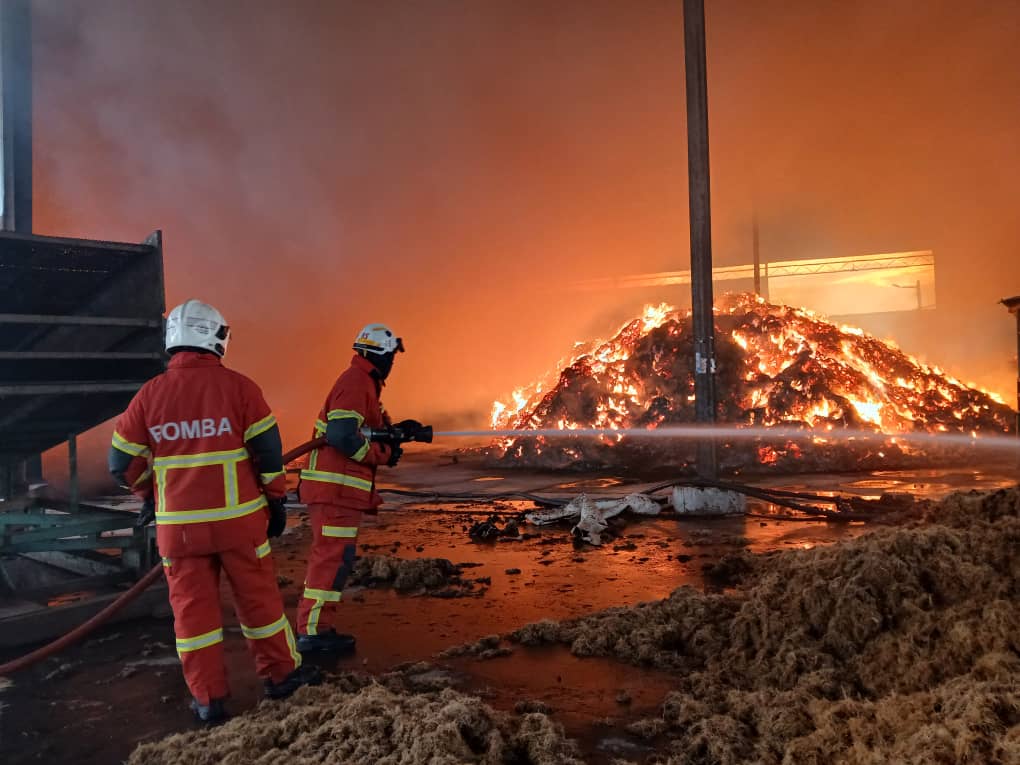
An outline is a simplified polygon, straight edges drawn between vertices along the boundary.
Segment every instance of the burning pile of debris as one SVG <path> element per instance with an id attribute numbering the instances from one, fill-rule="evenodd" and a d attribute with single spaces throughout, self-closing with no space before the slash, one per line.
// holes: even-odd
<path id="1" fill-rule="evenodd" d="M 752 295 L 737 295 L 722 300 L 715 313 L 719 422 L 746 427 L 810 430 L 813 436 L 793 439 L 784 435 L 719 442 L 720 465 L 730 472 L 749 469 L 808 470 L 870 469 L 909 465 L 938 455 L 896 437 L 917 433 L 998 434 L 1011 432 L 1015 416 L 999 397 L 963 383 L 856 328 L 833 324 L 806 310 L 770 304 Z M 636 439 L 617 433 L 595 439 L 570 437 L 567 431 L 581 429 L 654 429 L 694 422 L 694 356 L 691 314 L 661 304 L 624 326 L 613 339 L 591 345 L 565 365 L 554 385 L 546 390 L 542 383 L 514 392 L 512 403 L 496 402 L 492 418 L 493 429 L 563 429 L 564 437 L 504 438 L 494 447 L 499 464 L 527 467 L 589 468 L 657 464 L 676 468 L 692 463 L 695 446 L 691 441 Z M 840 431 L 854 431 L 852 437 L 840 437 Z"/>

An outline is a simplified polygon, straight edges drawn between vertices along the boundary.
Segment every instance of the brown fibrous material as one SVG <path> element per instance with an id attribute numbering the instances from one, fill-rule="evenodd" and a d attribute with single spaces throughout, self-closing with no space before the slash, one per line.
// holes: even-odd
<path id="1" fill-rule="evenodd" d="M 383 555 L 372 555 L 359 558 L 349 581 L 351 585 L 380 586 L 390 586 L 400 592 L 432 595 L 438 597 L 460 597 L 484 594 L 485 588 L 477 589 L 476 585 L 485 583 L 463 577 L 463 569 L 475 564 L 454 564 L 449 559 L 435 558 L 399 558 Z"/>
<path id="2" fill-rule="evenodd" d="M 577 656 L 608 656 L 674 673 L 675 689 L 665 698 L 658 716 L 630 724 L 627 731 L 657 747 L 645 763 L 930 763 L 1020 763 L 1020 489 L 986 494 L 959 494 L 929 508 L 922 523 L 911 528 L 885 529 L 831 547 L 761 556 L 751 564 L 738 589 L 725 595 L 680 588 L 664 600 L 609 610 L 570 622 L 543 621 L 518 630 L 513 637 L 523 644 L 566 643 Z M 318 763 L 579 763 L 577 748 L 544 713 L 509 716 L 447 686 L 451 675 L 429 664 L 417 664 L 378 679 L 345 673 L 323 687 L 303 689 L 287 702 L 264 702 L 257 710 L 213 730 L 178 735 L 136 749 L 129 765 L 314 765 Z M 475 645 L 495 647 L 496 635 Z"/>
<path id="3" fill-rule="evenodd" d="M 155 743 L 141 745 L 131 754 L 128 765 L 314 765 L 320 763 L 366 764 L 427 763 L 434 765 L 481 763 L 488 765 L 580 765 L 576 747 L 544 713 L 530 713 L 517 716 L 495 711 L 478 700 L 449 688 L 430 693 L 417 693 L 354 675 L 344 675 L 327 685 L 302 689 L 285 702 L 264 702 L 255 710 L 214 729 L 174 735 Z"/>
<path id="4" fill-rule="evenodd" d="M 677 671 L 676 689 L 664 702 L 661 718 L 635 727 L 642 735 L 668 737 L 668 756 L 654 761 L 674 763 L 893 762 L 1020 763 L 1020 491 L 1013 489 L 986 494 L 957 494 L 928 509 L 928 525 L 876 532 L 834 546 L 761 557 L 735 594 L 704 594 L 684 586 L 661 601 L 614 609 L 569 622 L 543 621 L 518 630 L 513 637 L 525 644 L 566 643 L 576 655 L 612 656 L 625 661 Z"/>

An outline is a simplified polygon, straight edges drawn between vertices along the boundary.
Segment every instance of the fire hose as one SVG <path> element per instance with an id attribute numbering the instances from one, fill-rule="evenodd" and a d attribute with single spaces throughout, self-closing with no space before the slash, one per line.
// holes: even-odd
<path id="1" fill-rule="evenodd" d="M 51 643 L 0 666 L 0 676 L 8 675 L 31 666 L 59 652 L 90 634 L 135 600 L 158 579 L 162 572 L 162 564 L 157 564 L 130 588 L 93 617 Z M 852 513 L 825 510 L 814 504 L 805 504 L 804 501 L 840 505 L 838 498 L 805 493 L 758 489 L 744 485 L 718 481 L 670 481 L 646 489 L 641 493 L 648 494 L 676 485 L 713 486 L 736 491 L 814 516 L 820 516 L 833 520 L 856 520 L 857 516 Z M 506 492 L 484 495 L 471 492 L 451 493 L 422 492 L 392 489 L 385 492 L 427 501 L 462 500 L 490 501 L 496 499 L 517 497 L 530 500 L 540 505 L 553 506 L 566 504 L 569 500 L 557 497 L 545 497 L 526 492 Z M 432 427 L 418 426 L 418 428 L 363 431 L 370 440 L 385 441 L 409 441 L 432 442 Z M 320 437 L 304 443 L 283 455 L 284 466 L 326 443 L 326 437 Z"/>
<path id="2" fill-rule="evenodd" d="M 33 665 L 57 653 L 90 634 L 135 600 L 160 577 L 163 568 L 161 563 L 153 567 L 128 590 L 88 620 L 56 640 L 26 655 L 0 665 L 0 676 L 8 675 Z M 433 438 L 433 428 L 409 420 L 387 428 L 363 431 L 366 438 L 375 441 L 397 443 L 414 441 L 431 443 Z M 322 436 L 304 443 L 283 455 L 283 464 L 286 465 L 313 450 L 326 444 L 326 438 Z"/>
<path id="3" fill-rule="evenodd" d="M 0 676 L 6 676 L 31 666 L 59 652 L 90 634 L 135 600 L 160 577 L 162 570 L 162 563 L 153 567 L 128 590 L 88 620 L 54 641 L 12 661 L 0 665 Z M 304 443 L 283 455 L 284 465 L 325 444 L 325 438 L 321 437 Z"/>

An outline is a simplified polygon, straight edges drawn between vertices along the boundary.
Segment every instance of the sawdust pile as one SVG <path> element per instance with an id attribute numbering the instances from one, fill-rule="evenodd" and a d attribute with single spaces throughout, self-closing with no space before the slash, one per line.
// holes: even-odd
<path id="1" fill-rule="evenodd" d="M 985 495 L 956 494 L 928 510 L 930 525 L 878 532 L 827 548 L 783 553 L 763 558 L 735 595 L 705 594 L 683 587 L 661 601 L 610 610 L 567 623 L 541 622 L 521 629 L 513 636 L 524 644 L 567 643 L 575 654 L 607 656 L 678 671 L 676 689 L 664 702 L 661 718 L 643 721 L 632 732 L 655 740 L 666 754 L 650 761 L 671 763 L 894 762 L 1019 763 L 1020 751 L 1020 491 L 1013 489 Z"/>
<path id="2" fill-rule="evenodd" d="M 349 581 L 351 585 L 371 586 L 390 586 L 399 592 L 429 595 L 435 597 L 466 597 L 483 595 L 491 581 L 487 578 L 470 578 L 464 576 L 464 570 L 473 567 L 478 564 L 455 564 L 447 559 L 431 558 L 403 559 L 384 555 L 372 555 L 359 558 Z"/>
<path id="3" fill-rule="evenodd" d="M 459 765 L 463 763 L 484 763 L 488 765 L 580 765 L 575 744 L 563 736 L 562 729 L 544 714 L 532 713 L 517 716 L 495 711 L 477 699 L 448 688 L 429 693 L 410 692 L 390 676 L 385 685 L 351 673 L 334 679 L 329 685 L 302 689 L 285 702 L 263 702 L 256 710 L 216 728 L 171 736 L 161 741 L 137 747 L 128 761 L 129 765 L 306 765 L 329 763 L 376 765 L 380 763 L 429 763 L 433 765 Z"/>

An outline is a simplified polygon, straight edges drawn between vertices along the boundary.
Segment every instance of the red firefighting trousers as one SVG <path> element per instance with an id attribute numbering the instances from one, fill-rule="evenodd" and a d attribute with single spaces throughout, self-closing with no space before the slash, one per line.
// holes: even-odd
<path id="1" fill-rule="evenodd" d="M 361 510 L 326 504 L 309 504 L 309 517 L 313 532 L 313 539 L 309 556 L 303 594 L 299 602 L 297 617 L 297 630 L 299 634 L 312 635 L 327 633 L 332 627 L 337 605 L 341 600 L 345 584 L 353 569 L 356 556 L 357 537 L 363 514 Z"/>
<path id="2" fill-rule="evenodd" d="M 260 677 L 280 682 L 301 664 L 292 629 L 285 615 L 268 541 L 256 548 L 242 547 L 204 556 L 164 558 L 163 563 L 169 590 L 169 596 L 175 619 L 176 644 L 186 682 L 194 698 L 202 704 L 208 704 L 211 699 L 225 698 L 229 691 L 223 657 L 223 635 L 219 585 L 221 570 L 225 572 L 232 590 L 242 633 L 246 637 Z"/>

